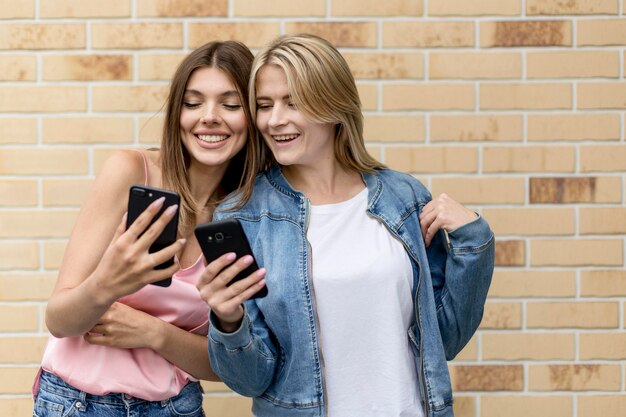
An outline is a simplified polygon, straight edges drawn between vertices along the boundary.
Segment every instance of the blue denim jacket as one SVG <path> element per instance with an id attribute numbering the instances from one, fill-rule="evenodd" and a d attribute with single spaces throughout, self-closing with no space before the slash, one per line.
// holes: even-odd
<path id="1" fill-rule="evenodd" d="M 309 212 L 309 200 L 289 185 L 277 166 L 257 177 L 251 201 L 242 209 L 227 211 L 228 201 L 215 213 L 214 219 L 235 218 L 240 221 L 250 242 L 257 263 L 267 269 L 266 282 L 269 292 L 265 298 L 244 302 L 245 314 L 240 328 L 232 333 L 222 333 L 213 321 L 209 333 L 209 354 L 213 369 L 230 388 L 242 395 L 253 397 L 253 411 L 256 417 L 308 416 L 326 416 L 323 353 L 320 348 L 320 331 L 317 321 L 315 297 L 310 274 L 311 252 L 306 237 Z M 368 190 L 368 213 L 386 226 L 390 233 L 403 243 L 412 261 L 415 324 L 407 334 L 413 348 L 421 396 L 426 417 L 452 417 L 452 392 L 447 364 L 467 343 L 480 323 L 494 264 L 494 237 L 487 223 L 481 217 L 449 233 L 449 242 L 443 231 L 438 233 L 429 247 L 425 248 L 418 218 L 422 208 L 431 198 L 430 194 L 414 177 L 386 169 L 373 174 L 362 174 Z"/>

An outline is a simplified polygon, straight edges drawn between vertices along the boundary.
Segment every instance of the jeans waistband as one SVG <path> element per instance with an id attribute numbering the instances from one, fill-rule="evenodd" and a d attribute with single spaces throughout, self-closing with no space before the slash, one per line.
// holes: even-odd
<path id="1" fill-rule="evenodd" d="M 42 370 L 40 378 L 40 389 L 59 395 L 78 400 L 84 404 L 86 402 L 94 402 L 106 404 L 134 405 L 143 402 L 151 402 L 143 399 L 120 393 L 111 393 L 104 395 L 93 395 L 80 390 L 70 385 L 60 378 L 53 374 Z M 155 401 L 164 405 L 169 400 Z"/>

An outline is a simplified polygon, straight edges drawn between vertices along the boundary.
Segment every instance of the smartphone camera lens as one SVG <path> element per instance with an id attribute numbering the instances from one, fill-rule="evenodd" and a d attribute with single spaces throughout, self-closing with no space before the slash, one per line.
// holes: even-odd
<path id="1" fill-rule="evenodd" d="M 133 188 L 132 190 L 132 194 L 137 196 L 142 197 L 145 195 L 145 191 L 143 189 L 137 188 Z"/>
<path id="2" fill-rule="evenodd" d="M 219 232 L 215 234 L 215 237 L 216 241 L 220 242 L 223 241 L 224 237 L 222 233 Z"/>

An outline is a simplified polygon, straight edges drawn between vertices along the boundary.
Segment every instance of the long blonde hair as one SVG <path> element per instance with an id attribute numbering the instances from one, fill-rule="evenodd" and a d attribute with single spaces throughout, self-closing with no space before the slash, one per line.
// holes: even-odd
<path id="1" fill-rule="evenodd" d="M 200 68 L 209 67 L 220 69 L 229 77 L 237 89 L 248 124 L 248 138 L 245 146 L 230 162 L 220 185 L 222 193 L 227 194 L 237 189 L 241 190 L 237 208 L 246 203 L 252 194 L 254 179 L 259 170 L 259 147 L 254 123 L 251 116 L 247 95 L 250 71 L 254 56 L 243 43 L 234 41 L 207 43 L 192 52 L 182 61 L 173 77 L 167 102 L 161 148 L 160 162 L 164 187 L 179 193 L 181 197 L 180 212 L 180 229 L 184 234 L 194 227 L 197 211 L 202 208 L 192 196 L 189 183 L 188 172 L 190 157 L 182 141 L 180 129 L 180 117 L 185 90 L 189 79 L 194 71 Z"/>
<path id="2" fill-rule="evenodd" d="M 281 68 L 286 75 L 290 97 L 296 108 L 312 121 L 335 124 L 335 134 L 334 149 L 337 160 L 346 168 L 358 172 L 372 172 L 385 166 L 367 153 L 363 137 L 363 119 L 360 100 L 354 79 L 347 63 L 341 54 L 327 41 L 311 34 L 298 34 L 296 35 L 285 35 L 277 38 L 257 54 L 253 63 L 249 87 L 250 103 L 253 119 L 256 115 L 256 81 L 259 70 L 266 65 L 275 65 Z M 261 145 L 262 168 L 266 169 L 276 162 L 264 142 Z"/>

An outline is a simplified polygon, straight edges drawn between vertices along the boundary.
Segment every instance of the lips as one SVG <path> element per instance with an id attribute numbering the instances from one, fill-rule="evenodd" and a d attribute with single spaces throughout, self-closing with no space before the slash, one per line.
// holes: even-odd
<path id="1" fill-rule="evenodd" d="M 301 135 L 297 134 L 286 134 L 282 135 L 272 135 L 272 139 L 275 141 L 280 142 L 288 142 L 293 140 L 299 137 Z"/>
<path id="2" fill-rule="evenodd" d="M 198 134 L 195 136 L 199 139 L 204 142 L 211 143 L 217 143 L 225 140 L 229 138 L 229 135 L 210 135 Z"/>

